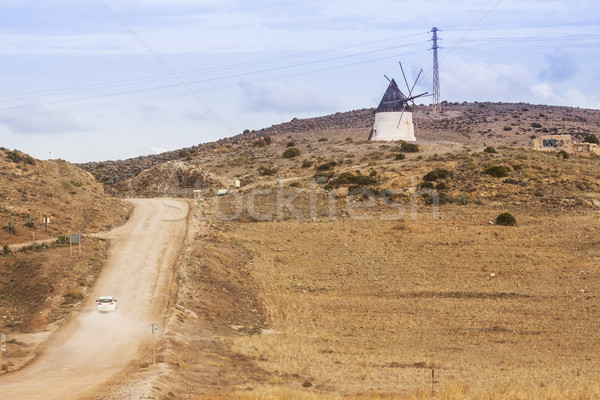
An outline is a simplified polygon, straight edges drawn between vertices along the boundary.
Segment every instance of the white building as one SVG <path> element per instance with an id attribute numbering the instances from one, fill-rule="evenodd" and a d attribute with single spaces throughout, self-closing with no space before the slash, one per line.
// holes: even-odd
<path id="1" fill-rule="evenodd" d="M 392 79 L 376 111 L 373 129 L 369 139 L 372 141 L 415 141 L 414 126 L 412 118 L 412 110 L 408 104 L 408 98 L 402 93 L 393 79 Z"/>

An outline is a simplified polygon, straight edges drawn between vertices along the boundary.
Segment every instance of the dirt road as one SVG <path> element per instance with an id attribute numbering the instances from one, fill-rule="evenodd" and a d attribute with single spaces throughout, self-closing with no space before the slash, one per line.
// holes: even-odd
<path id="1" fill-rule="evenodd" d="M 149 348 L 152 338 L 148 328 L 152 322 L 162 326 L 172 278 L 172 266 L 185 237 L 188 206 L 186 202 L 177 200 L 146 199 L 131 201 L 137 207 L 127 224 L 110 232 L 105 236 L 112 241 L 109 258 L 94 288 L 79 313 L 59 329 L 42 349 L 41 354 L 29 367 L 0 379 L 0 397 L 7 400 L 28 399 L 76 399 L 96 396 L 104 392 L 106 383 L 118 377 L 129 363 L 140 358 Z M 95 299 L 103 294 L 118 298 L 118 311 L 113 313 L 100 313 L 95 310 Z"/>

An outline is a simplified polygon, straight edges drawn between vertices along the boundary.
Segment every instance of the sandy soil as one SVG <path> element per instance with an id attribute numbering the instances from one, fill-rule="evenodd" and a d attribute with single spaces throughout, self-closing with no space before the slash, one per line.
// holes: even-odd
<path id="1" fill-rule="evenodd" d="M 132 200 L 136 208 L 128 223 L 106 235 L 112 242 L 108 261 L 87 301 L 80 312 L 58 330 L 42 349 L 39 357 L 28 367 L 18 372 L 0 378 L 0 390 L 3 399 L 59 399 L 96 398 L 110 386 L 110 382 L 119 378 L 128 364 L 147 352 L 152 342 L 152 338 L 148 328 L 151 322 L 163 326 L 174 261 L 186 235 L 187 202 L 173 200 L 153 199 L 149 200 Z M 94 299 L 102 295 L 113 295 L 119 300 L 119 309 L 116 313 L 101 314 L 96 311 Z"/>

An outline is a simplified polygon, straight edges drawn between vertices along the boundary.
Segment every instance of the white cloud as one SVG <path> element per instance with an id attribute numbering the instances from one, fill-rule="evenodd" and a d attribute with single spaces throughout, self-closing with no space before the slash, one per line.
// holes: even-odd
<path id="1" fill-rule="evenodd" d="M 548 99 L 552 97 L 553 97 L 554 93 L 552 87 L 547 83 L 538 83 L 531 86 L 531 92 L 535 95 L 540 97 L 544 99 Z"/>
<path id="2" fill-rule="evenodd" d="M 340 105 L 341 101 L 330 93 L 315 85 L 305 84 L 291 84 L 279 81 L 275 81 L 254 85 L 247 85 L 241 84 L 243 102 L 242 107 L 248 111 L 271 111 L 287 113 L 317 112 L 320 111 L 335 111 Z"/>
<path id="3" fill-rule="evenodd" d="M 169 151 L 166 148 L 162 147 L 149 147 L 150 151 L 155 154 L 158 154 L 163 153 Z"/>
<path id="4" fill-rule="evenodd" d="M 459 59 L 453 58 L 447 60 L 444 64 L 444 73 L 440 72 L 441 92 L 443 98 L 459 100 L 500 101 L 521 101 L 519 98 L 526 94 L 532 82 L 532 78 L 527 68 L 518 62 L 513 62 L 509 64 L 489 64 L 479 61 L 469 63 Z"/>

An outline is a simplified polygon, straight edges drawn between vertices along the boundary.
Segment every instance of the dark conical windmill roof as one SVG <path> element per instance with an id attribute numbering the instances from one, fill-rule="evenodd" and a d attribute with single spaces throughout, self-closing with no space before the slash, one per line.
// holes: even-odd
<path id="1" fill-rule="evenodd" d="M 392 79 L 388 87 L 377 108 L 376 112 L 400 112 L 404 109 L 405 112 L 412 112 L 406 101 L 407 97 L 401 92 L 396 83 L 394 79 Z"/>

